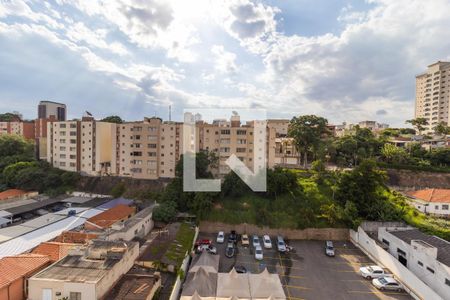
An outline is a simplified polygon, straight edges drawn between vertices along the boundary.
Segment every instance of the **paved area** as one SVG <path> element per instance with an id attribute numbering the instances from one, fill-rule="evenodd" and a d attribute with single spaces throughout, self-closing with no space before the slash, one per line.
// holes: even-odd
<path id="1" fill-rule="evenodd" d="M 381 299 L 385 300 L 392 299 L 412 299 L 407 293 L 403 292 L 386 291 L 382 292 L 373 287 L 371 281 L 363 279 L 359 273 L 359 267 L 374 264 L 365 254 L 349 242 L 335 242 L 336 257 L 327 257 L 324 253 L 324 241 L 299 241 L 301 240 L 286 241 L 289 245 L 294 247 L 296 253 L 280 254 L 274 249 L 263 249 L 264 259 L 260 261 L 255 260 L 252 247 L 244 248 L 238 243 L 237 256 L 228 259 L 225 255 L 226 243 L 218 245 L 215 241 L 215 235 L 201 233 L 199 238 L 210 238 L 218 249 L 218 253 L 221 257 L 219 267 L 219 272 L 229 272 L 233 266 L 243 266 L 252 273 L 260 273 L 266 266 L 269 272 L 279 274 L 288 299 L 297 300 L 304 299 L 308 300 L 321 299 L 349 299 L 354 300 Z M 271 240 L 275 247 L 274 238 Z"/>

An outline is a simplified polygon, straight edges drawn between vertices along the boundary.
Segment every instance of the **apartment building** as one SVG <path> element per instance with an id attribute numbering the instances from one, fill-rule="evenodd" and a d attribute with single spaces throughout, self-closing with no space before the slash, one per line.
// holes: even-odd
<path id="1" fill-rule="evenodd" d="M 173 178 L 175 175 L 175 166 L 180 157 L 182 150 L 182 123 L 172 122 L 163 122 L 161 118 L 151 117 L 139 122 L 129 122 L 118 125 L 115 138 L 116 148 L 112 164 L 115 174 L 122 176 L 129 176 L 135 178 L 149 179 L 168 178 Z"/>
<path id="2" fill-rule="evenodd" d="M 55 167 L 68 171 L 79 172 L 89 175 L 98 175 L 111 173 L 111 164 L 113 151 L 114 147 L 116 124 L 96 121 L 91 116 L 86 116 L 81 120 L 50 122 L 47 125 L 47 161 Z"/>
<path id="3" fill-rule="evenodd" d="M 426 127 L 425 133 L 433 133 L 433 129 L 439 122 L 445 122 L 448 126 L 450 123 L 450 109 L 449 105 L 450 99 L 450 62 L 443 62 L 439 61 L 428 66 L 427 71 L 417 76 L 416 77 L 416 91 L 415 114 L 415 119 L 420 117 L 428 119 L 428 124 Z"/>
<path id="4" fill-rule="evenodd" d="M 27 139 L 34 139 L 35 135 L 34 134 L 35 129 L 34 128 L 34 122 L 18 120 L 16 121 L 4 122 L 0 122 L 0 135 L 5 134 L 11 134 L 18 135 L 22 136 Z"/>
<path id="5" fill-rule="evenodd" d="M 67 109 L 65 104 L 51 101 L 40 101 L 38 107 L 38 116 L 34 123 L 34 136 L 36 140 L 36 157 L 40 159 L 47 159 L 47 144 L 48 146 L 47 137 L 47 125 L 49 122 L 60 121 L 66 121 L 67 117 Z"/>

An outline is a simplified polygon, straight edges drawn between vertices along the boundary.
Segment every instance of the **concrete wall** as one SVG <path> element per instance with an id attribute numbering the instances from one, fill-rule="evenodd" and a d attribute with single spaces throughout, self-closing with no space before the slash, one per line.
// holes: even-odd
<path id="1" fill-rule="evenodd" d="M 29 286 L 29 293 L 28 300 L 42 300 L 42 293 L 43 289 L 52 289 L 52 300 L 59 300 L 65 296 L 69 298 L 70 292 L 81 292 L 81 299 L 96 299 L 95 284 L 83 283 L 75 283 L 59 281 L 45 280 L 41 280 L 33 278 L 30 278 L 28 282 Z M 55 295 L 60 292 L 60 295 Z"/>
<path id="2" fill-rule="evenodd" d="M 415 299 L 438 300 L 444 299 L 441 297 L 413 273 L 404 266 L 394 257 L 375 243 L 377 242 L 368 236 L 360 226 L 357 232 L 350 230 L 350 235 L 351 241 L 377 263 L 382 266 L 389 269 L 393 273 L 396 278 L 402 282 L 406 290 L 410 292 Z"/>
<path id="3" fill-rule="evenodd" d="M 389 169 L 385 171 L 387 171 L 388 175 L 388 184 L 393 187 L 400 190 L 405 189 L 415 189 L 415 190 L 427 188 L 448 188 L 450 185 L 450 173 L 446 173 L 420 172 L 405 170 Z"/>
<path id="4" fill-rule="evenodd" d="M 288 239 L 313 240 L 349 240 L 349 230 L 344 228 L 308 228 L 303 230 L 283 229 L 276 229 L 265 227 L 261 227 L 251 224 L 241 224 L 235 225 L 216 222 L 210 222 L 202 221 L 200 224 L 200 231 L 210 233 L 216 233 L 220 231 L 230 232 L 231 230 L 235 230 L 239 233 L 255 234 L 260 235 L 268 234 L 272 236 L 281 235 Z"/>
<path id="5" fill-rule="evenodd" d="M 378 229 L 381 227 L 407 227 L 407 225 L 403 222 L 385 222 L 369 221 L 365 221 L 360 225 L 363 230 L 367 232 L 378 232 Z"/>

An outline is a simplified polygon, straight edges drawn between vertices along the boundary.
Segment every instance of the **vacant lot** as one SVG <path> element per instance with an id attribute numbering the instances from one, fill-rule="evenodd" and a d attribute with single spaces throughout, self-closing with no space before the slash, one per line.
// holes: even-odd
<path id="1" fill-rule="evenodd" d="M 244 266 L 249 272 L 258 273 L 267 268 L 270 273 L 279 273 L 287 297 L 292 300 L 305 299 L 309 300 L 318 299 L 347 299 L 351 300 L 382 299 L 412 299 L 406 292 L 382 292 L 373 287 L 370 281 L 362 278 L 358 272 L 360 266 L 374 264 L 371 260 L 358 249 L 350 243 L 335 242 L 336 252 L 336 257 L 327 257 L 324 253 L 324 242 L 320 241 L 292 240 L 287 243 L 295 248 L 295 253 L 285 254 L 280 254 L 275 250 L 264 249 L 264 258 L 261 262 L 254 259 L 252 247 L 244 248 L 238 243 L 238 254 L 232 258 L 226 258 L 225 253 L 226 243 L 217 245 L 214 235 L 201 233 L 199 238 L 208 238 L 212 240 L 214 245 L 218 247 L 220 258 L 219 272 L 229 272 L 234 265 Z"/>

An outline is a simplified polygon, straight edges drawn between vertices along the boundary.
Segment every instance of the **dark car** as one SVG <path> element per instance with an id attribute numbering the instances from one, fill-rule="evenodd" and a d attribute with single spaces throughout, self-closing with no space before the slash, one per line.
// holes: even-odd
<path id="1" fill-rule="evenodd" d="M 235 230 L 232 230 L 229 235 L 228 239 L 228 243 L 229 242 L 237 243 L 237 235 Z"/>
<path id="2" fill-rule="evenodd" d="M 231 258 L 235 255 L 235 246 L 233 242 L 228 242 L 226 249 L 226 254 L 225 252 L 226 257 Z"/>
<path id="3" fill-rule="evenodd" d="M 237 273 L 241 273 L 242 274 L 247 273 L 247 269 L 243 266 L 239 265 L 240 266 L 236 266 L 234 267 Z"/>

